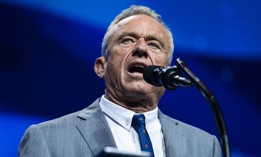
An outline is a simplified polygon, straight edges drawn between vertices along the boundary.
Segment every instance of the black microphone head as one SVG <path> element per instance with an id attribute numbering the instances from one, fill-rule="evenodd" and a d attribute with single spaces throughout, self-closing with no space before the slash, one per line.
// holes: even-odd
<path id="1" fill-rule="evenodd" d="M 181 74 L 178 70 L 176 66 L 170 67 L 171 66 L 167 67 L 164 70 L 163 75 L 162 73 L 162 78 L 163 86 L 168 89 L 171 90 L 177 89 L 180 86 L 177 81 L 178 81 L 177 76 L 178 78 Z"/>
<path id="2" fill-rule="evenodd" d="M 161 79 L 162 68 L 163 70 L 164 68 L 164 67 L 152 65 L 145 67 L 144 71 L 143 72 L 143 77 L 146 82 L 155 86 L 159 87 L 163 85 Z"/>

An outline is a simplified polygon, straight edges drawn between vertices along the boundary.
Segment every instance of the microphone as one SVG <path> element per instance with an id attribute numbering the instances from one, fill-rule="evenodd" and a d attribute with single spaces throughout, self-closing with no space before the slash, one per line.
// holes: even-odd
<path id="1" fill-rule="evenodd" d="M 143 75 L 144 80 L 150 84 L 151 84 L 158 87 L 164 86 L 166 88 L 170 90 L 173 90 L 181 86 L 183 87 L 187 87 L 192 86 L 192 82 L 189 80 L 183 77 L 182 75 L 177 68 L 177 66 L 170 67 L 170 66 L 163 68 L 165 67 L 159 66 L 151 65 L 144 68 Z"/>

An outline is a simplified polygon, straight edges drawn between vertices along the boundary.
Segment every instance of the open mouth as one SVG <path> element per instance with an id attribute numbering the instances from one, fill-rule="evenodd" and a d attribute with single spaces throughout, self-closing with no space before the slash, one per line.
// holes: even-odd
<path id="1" fill-rule="evenodd" d="M 143 74 L 144 69 L 146 65 L 142 64 L 134 64 L 130 66 L 128 70 L 130 73 L 139 73 Z"/>

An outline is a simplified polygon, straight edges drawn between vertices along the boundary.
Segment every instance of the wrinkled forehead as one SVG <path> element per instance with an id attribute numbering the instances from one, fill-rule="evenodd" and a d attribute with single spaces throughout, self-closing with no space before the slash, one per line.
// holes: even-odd
<path id="1" fill-rule="evenodd" d="M 150 34 L 161 35 L 165 37 L 167 36 L 166 30 L 165 29 L 158 21 L 153 18 L 146 15 L 135 15 L 131 16 L 122 20 L 115 25 L 112 29 L 115 30 L 122 32 L 123 31 L 134 31 L 142 35 L 143 34 Z"/>
<path id="2" fill-rule="evenodd" d="M 167 34 L 167 32 L 163 25 L 160 23 L 155 19 L 146 15 L 133 15 L 122 20 L 115 25 L 110 29 L 108 33 L 113 36 L 116 36 L 121 35 L 124 33 L 128 34 L 128 32 L 135 33 L 140 36 L 143 37 L 150 36 L 154 36 L 163 42 L 167 44 L 168 43 L 169 45 L 169 38 Z"/>

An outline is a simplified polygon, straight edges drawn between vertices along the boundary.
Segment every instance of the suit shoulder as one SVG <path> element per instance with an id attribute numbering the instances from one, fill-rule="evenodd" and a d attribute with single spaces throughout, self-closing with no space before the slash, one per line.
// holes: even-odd
<path id="1" fill-rule="evenodd" d="M 213 138 L 213 135 L 209 133 L 204 130 L 199 128 L 186 123 L 179 120 L 173 118 L 166 115 L 163 115 L 167 121 L 168 120 L 171 123 L 176 125 L 181 131 L 182 129 L 182 134 L 189 134 L 187 135 L 195 136 L 195 135 L 204 137 Z"/>
<path id="2" fill-rule="evenodd" d="M 61 117 L 50 120 L 36 124 L 37 127 L 42 128 L 55 126 L 64 125 L 70 124 L 74 123 L 77 117 L 77 115 L 82 111 L 78 111 L 73 113 L 72 113 L 62 116 Z"/>
<path id="3" fill-rule="evenodd" d="M 199 128 L 183 122 L 181 121 L 176 120 L 180 123 L 178 124 L 185 128 L 185 130 L 189 133 L 194 132 L 192 133 L 204 136 L 211 136 L 211 139 L 213 135 L 209 133 L 204 130 Z"/>
<path id="4" fill-rule="evenodd" d="M 91 104 L 87 107 L 81 110 L 71 113 L 55 119 L 51 120 L 38 124 L 39 127 L 42 127 L 56 125 L 61 125 L 69 123 L 75 123 L 75 122 L 77 118 L 84 119 L 85 119 L 91 116 L 96 113 L 100 109 L 98 103 L 99 105 L 99 98 L 96 100 Z"/>

